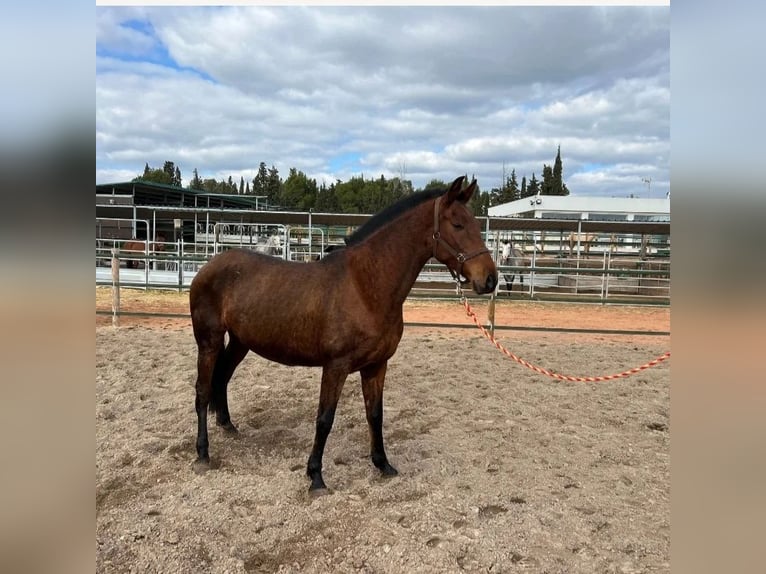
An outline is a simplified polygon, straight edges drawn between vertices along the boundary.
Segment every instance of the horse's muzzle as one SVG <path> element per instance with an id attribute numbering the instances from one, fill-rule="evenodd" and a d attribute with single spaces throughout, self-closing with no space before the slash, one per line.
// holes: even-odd
<path id="1" fill-rule="evenodd" d="M 473 283 L 473 290 L 478 294 L 485 294 L 490 293 L 494 291 L 498 283 L 498 277 L 496 271 L 488 274 L 484 282 L 482 283 L 478 281 L 474 280 Z"/>

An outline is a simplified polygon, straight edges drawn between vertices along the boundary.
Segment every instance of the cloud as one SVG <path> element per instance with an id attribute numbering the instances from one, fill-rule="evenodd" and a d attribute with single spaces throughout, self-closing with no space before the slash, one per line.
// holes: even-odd
<path id="1" fill-rule="evenodd" d="M 543 163 L 552 164 L 560 144 L 567 186 L 576 194 L 603 193 L 592 172 L 580 174 L 581 166 L 597 164 L 628 192 L 642 190 L 642 183 L 619 179 L 617 164 L 653 172 L 653 188 L 669 188 L 669 8 L 539 7 L 247 7 L 97 8 L 97 72 L 96 77 L 97 183 L 134 168 L 136 176 L 147 162 L 154 167 L 174 160 L 187 182 L 196 167 L 202 177 L 239 177 L 253 172 L 261 161 L 276 165 L 283 177 L 292 166 L 321 181 L 354 176 L 405 175 L 418 188 L 434 178 L 450 180 L 458 173 L 474 173 L 485 190 L 499 184 L 503 166 L 521 176 L 541 175 Z"/>

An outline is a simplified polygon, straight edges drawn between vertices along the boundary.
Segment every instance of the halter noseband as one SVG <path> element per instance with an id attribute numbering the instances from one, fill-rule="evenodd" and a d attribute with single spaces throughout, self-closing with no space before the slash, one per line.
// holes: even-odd
<path id="1" fill-rule="evenodd" d="M 448 244 L 441 236 L 439 229 L 439 206 L 441 201 L 441 197 L 436 197 L 434 204 L 434 231 L 432 236 L 434 241 L 433 246 L 433 257 L 437 259 L 437 247 L 440 242 L 451 255 L 455 257 L 459 265 L 456 273 L 448 264 L 447 267 L 454 279 L 458 282 L 464 284 L 468 283 L 468 278 L 461 282 L 460 278 L 462 274 L 463 264 L 470 259 L 485 253 L 489 253 L 489 249 L 485 247 L 481 249 L 468 254 L 467 255 L 458 251 Z"/>

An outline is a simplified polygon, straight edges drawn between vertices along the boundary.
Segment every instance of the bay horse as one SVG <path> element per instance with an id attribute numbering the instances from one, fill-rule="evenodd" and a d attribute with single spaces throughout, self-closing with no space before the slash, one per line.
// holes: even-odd
<path id="1" fill-rule="evenodd" d="M 134 239 L 124 243 L 120 251 L 129 253 L 132 252 L 147 255 L 147 241 Z M 161 235 L 156 235 L 154 242 L 149 243 L 148 252 L 150 254 L 154 252 L 164 251 L 164 247 L 165 238 Z M 130 269 L 138 269 L 141 261 L 146 265 L 148 264 L 148 260 L 126 259 L 126 266 Z"/>
<path id="2" fill-rule="evenodd" d="M 497 269 L 481 237 L 480 225 L 466 205 L 476 188 L 476 180 L 465 186 L 465 177 L 458 177 L 447 190 L 433 189 L 410 195 L 378 213 L 347 238 L 345 247 L 331 252 L 318 261 L 302 262 L 287 261 L 245 250 L 233 249 L 214 256 L 196 275 L 190 287 L 190 306 L 194 335 L 198 349 L 195 408 L 198 419 L 195 470 L 204 471 L 210 466 L 207 420 L 208 409 L 216 414 L 216 423 L 226 431 L 237 433 L 228 409 L 227 386 L 234 371 L 249 351 L 281 364 L 322 367 L 322 371 L 314 441 L 306 469 L 312 495 L 327 491 L 322 474 L 322 457 L 345 380 L 351 373 L 360 372 L 370 439 L 371 461 L 385 477 L 398 474 L 386 456 L 382 434 L 383 412 L 383 390 L 388 360 L 394 355 L 403 333 L 403 304 L 420 271 L 432 256 L 447 266 L 455 278 L 479 294 L 493 293 L 498 281 Z"/>

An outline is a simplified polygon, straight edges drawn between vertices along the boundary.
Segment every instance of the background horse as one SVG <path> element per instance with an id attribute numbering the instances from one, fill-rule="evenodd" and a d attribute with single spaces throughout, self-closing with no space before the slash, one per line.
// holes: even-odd
<path id="1" fill-rule="evenodd" d="M 582 233 L 572 232 L 569 236 L 568 240 L 569 250 L 569 255 L 571 258 L 574 254 L 575 249 L 577 249 L 578 241 L 581 247 L 581 253 L 586 256 L 589 254 L 591 243 L 598 239 L 598 234 L 594 233 Z"/>
<path id="2" fill-rule="evenodd" d="M 121 251 L 124 252 L 136 252 L 145 255 L 147 254 L 147 245 L 145 240 L 133 240 L 123 243 Z M 154 242 L 150 243 L 148 249 L 148 254 L 164 251 L 165 247 L 164 243 L 166 239 L 161 235 L 156 235 Z M 126 267 L 132 269 L 138 269 L 142 261 L 145 267 L 149 260 L 126 259 Z"/>
<path id="3" fill-rule="evenodd" d="M 268 255 L 275 256 L 281 256 L 283 247 L 282 246 L 282 241 L 281 236 L 277 233 L 270 236 L 263 242 L 259 241 L 254 247 L 254 251 Z"/>
<path id="4" fill-rule="evenodd" d="M 516 267 L 523 266 L 529 266 L 529 262 L 522 251 L 518 248 L 513 246 L 510 242 L 504 241 L 503 249 L 501 259 L 501 265 Z M 506 283 L 506 289 L 512 292 L 512 287 L 516 274 L 518 273 L 521 287 L 523 291 L 523 273 L 512 269 L 509 273 L 502 273 Z"/>
<path id="5" fill-rule="evenodd" d="M 346 246 L 314 262 L 293 262 L 239 249 L 228 250 L 212 258 L 196 275 L 190 288 L 190 305 L 194 334 L 198 349 L 195 408 L 197 414 L 196 469 L 209 468 L 208 409 L 216 413 L 216 423 L 228 432 L 236 432 L 228 409 L 227 386 L 234 371 L 249 351 L 281 364 L 323 367 L 314 441 L 307 465 L 311 493 L 326 489 L 322 474 L 322 457 L 344 383 L 349 373 L 360 372 L 369 431 L 371 460 L 384 476 L 398 474 L 388 461 L 383 442 L 383 389 L 388 360 L 394 355 L 403 332 L 403 303 L 426 262 L 432 257 L 445 264 L 458 281 L 471 285 L 477 294 L 492 293 L 497 285 L 497 269 L 481 237 L 481 227 L 466 205 L 476 188 L 476 180 L 464 188 L 464 177 L 458 177 L 447 191 L 434 189 L 410 195 L 377 214 L 346 239 Z"/>

